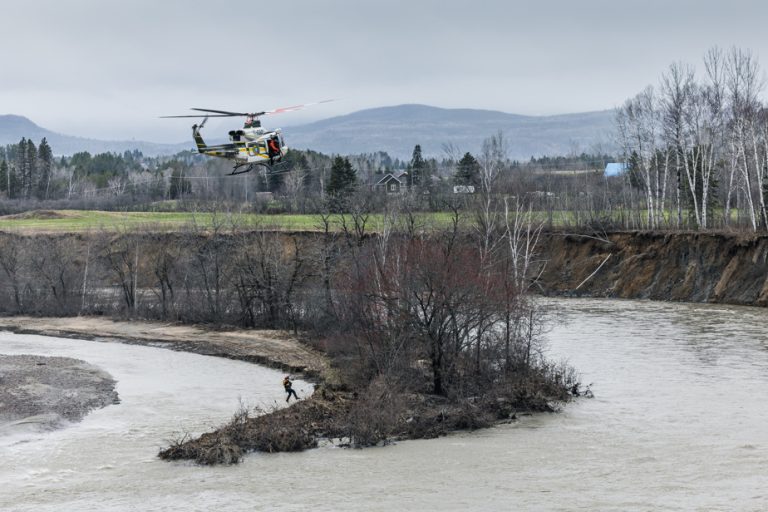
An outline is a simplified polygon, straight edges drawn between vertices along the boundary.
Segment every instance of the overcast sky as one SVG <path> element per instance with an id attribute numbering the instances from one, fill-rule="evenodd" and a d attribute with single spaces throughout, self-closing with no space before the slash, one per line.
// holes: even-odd
<path id="1" fill-rule="evenodd" d="M 189 120 L 158 120 L 160 114 L 184 114 L 189 107 L 250 111 L 334 98 L 339 101 L 269 119 L 269 126 L 285 126 L 373 107 L 410 103 L 488 109 L 531 115 L 565 113 L 614 108 L 657 78 L 675 60 L 698 65 L 705 51 L 712 46 L 749 48 L 768 66 L 767 2 L 759 0 L 463 0 L 297 0 L 238 2 L 189 0 L 28 0 L 2 3 L 0 11 L 0 112 L 24 115 L 44 127 L 64 133 L 95 138 L 181 142 L 188 138 Z"/>

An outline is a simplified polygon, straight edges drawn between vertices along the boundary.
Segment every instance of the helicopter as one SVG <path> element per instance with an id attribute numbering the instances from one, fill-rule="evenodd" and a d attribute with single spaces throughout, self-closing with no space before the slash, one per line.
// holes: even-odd
<path id="1" fill-rule="evenodd" d="M 234 167 L 230 175 L 236 175 L 249 172 L 260 166 L 270 170 L 273 165 L 281 161 L 288 151 L 281 129 L 267 130 L 262 127 L 260 117 L 264 115 L 271 115 L 299 110 L 311 105 L 329 102 L 334 100 L 323 100 L 325 101 L 250 113 L 198 108 L 190 108 L 201 113 L 194 115 L 160 116 L 164 118 L 203 118 L 202 123 L 192 125 L 192 130 L 197 149 L 200 154 L 227 159 L 234 162 Z M 229 131 L 229 143 L 214 145 L 207 145 L 200 132 L 209 117 L 246 117 L 242 129 Z"/>

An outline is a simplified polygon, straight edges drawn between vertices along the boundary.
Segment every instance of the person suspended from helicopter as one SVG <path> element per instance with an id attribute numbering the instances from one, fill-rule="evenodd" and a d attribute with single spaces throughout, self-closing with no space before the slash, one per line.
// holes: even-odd
<path id="1" fill-rule="evenodd" d="M 280 149 L 278 140 L 277 136 L 273 136 L 268 139 L 267 143 L 270 160 L 270 165 L 272 165 L 274 158 L 280 154 Z"/>

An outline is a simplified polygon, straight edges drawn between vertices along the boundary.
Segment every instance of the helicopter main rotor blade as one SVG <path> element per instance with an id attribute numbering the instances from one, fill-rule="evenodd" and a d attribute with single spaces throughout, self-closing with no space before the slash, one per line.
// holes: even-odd
<path id="1" fill-rule="evenodd" d="M 162 118 L 198 118 L 207 116 L 208 117 L 247 117 L 249 116 L 255 118 L 264 115 L 269 115 L 290 112 L 302 109 L 309 106 L 334 101 L 333 99 L 326 100 L 310 103 L 278 108 L 273 110 L 256 112 L 252 113 L 235 112 L 211 109 L 195 108 L 190 108 L 193 110 L 206 113 L 205 114 L 191 115 L 165 116 L 159 116 Z"/>
<path id="2" fill-rule="evenodd" d="M 161 118 L 193 118 L 214 117 L 234 117 L 230 115 L 207 114 L 199 114 L 197 115 L 187 115 L 165 116 L 158 116 Z"/>
<path id="3" fill-rule="evenodd" d="M 208 112 L 226 115 L 229 116 L 239 116 L 260 115 L 258 114 L 242 113 L 226 111 L 209 109 L 195 108 L 190 109 L 203 112 Z"/>

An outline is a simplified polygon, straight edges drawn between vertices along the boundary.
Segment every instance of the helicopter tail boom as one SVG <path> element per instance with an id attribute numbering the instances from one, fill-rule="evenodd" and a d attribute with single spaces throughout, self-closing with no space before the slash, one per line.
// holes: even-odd
<path id="1" fill-rule="evenodd" d="M 202 126 L 193 125 L 193 136 L 199 153 L 205 153 L 207 149 L 207 146 L 199 131 Z"/>

